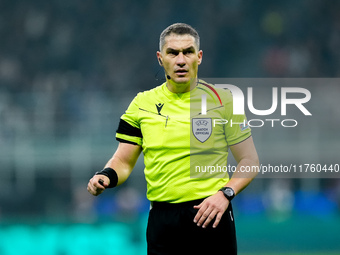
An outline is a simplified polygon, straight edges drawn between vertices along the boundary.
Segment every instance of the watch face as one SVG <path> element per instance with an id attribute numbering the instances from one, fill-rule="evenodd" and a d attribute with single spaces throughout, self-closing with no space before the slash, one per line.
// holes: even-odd
<path id="1" fill-rule="evenodd" d="M 234 192 L 230 189 L 226 189 L 225 192 L 226 195 L 229 196 L 233 196 L 234 194 Z"/>

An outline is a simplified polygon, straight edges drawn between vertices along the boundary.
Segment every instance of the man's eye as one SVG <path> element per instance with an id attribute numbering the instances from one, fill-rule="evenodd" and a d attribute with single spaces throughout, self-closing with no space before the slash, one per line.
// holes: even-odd
<path id="1" fill-rule="evenodd" d="M 185 55 L 189 55 L 195 53 L 191 50 L 187 51 L 184 52 Z"/>
<path id="2" fill-rule="evenodd" d="M 168 52 L 169 55 L 173 55 L 173 56 L 177 55 L 177 53 L 173 51 Z"/>

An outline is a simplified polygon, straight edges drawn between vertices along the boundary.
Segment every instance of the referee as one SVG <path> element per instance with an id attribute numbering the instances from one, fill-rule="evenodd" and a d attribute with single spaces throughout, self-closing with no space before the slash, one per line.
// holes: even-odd
<path id="1" fill-rule="evenodd" d="M 212 118 L 225 119 L 230 123 L 241 123 L 246 120 L 244 115 L 232 115 L 232 94 L 227 90 L 218 89 L 211 85 L 197 79 L 198 67 L 202 61 L 203 53 L 200 49 L 200 40 L 197 31 L 187 24 L 177 23 L 166 28 L 160 35 L 160 49 L 157 53 L 159 64 L 164 68 L 166 81 L 158 87 L 138 94 L 121 117 L 116 135 L 119 145 L 116 151 L 103 170 L 97 173 L 90 179 L 87 189 L 93 195 L 97 196 L 108 188 L 112 188 L 125 182 L 131 173 L 141 152 L 144 154 L 145 176 L 147 183 L 147 197 L 151 203 L 147 229 L 148 255 L 180 254 L 237 254 L 235 226 L 231 200 L 245 188 L 255 178 L 256 173 L 243 174 L 241 168 L 258 166 L 258 158 L 249 127 L 243 124 L 212 125 Z M 233 177 L 208 175 L 215 178 L 207 178 L 207 173 L 194 173 L 195 166 L 212 165 L 226 166 L 229 148 L 238 164 Z M 193 101 L 205 94 L 207 99 L 207 115 L 203 115 L 193 105 Z"/>

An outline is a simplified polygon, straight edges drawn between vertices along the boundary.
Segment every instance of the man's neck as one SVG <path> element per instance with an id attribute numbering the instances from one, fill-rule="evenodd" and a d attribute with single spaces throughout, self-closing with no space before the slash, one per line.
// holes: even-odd
<path id="1" fill-rule="evenodd" d="M 167 84 L 166 85 L 169 91 L 173 93 L 183 93 L 188 92 L 192 90 L 196 87 L 197 83 L 197 78 L 195 78 L 195 79 L 187 83 L 183 83 L 179 84 L 171 80 L 167 80 Z"/>

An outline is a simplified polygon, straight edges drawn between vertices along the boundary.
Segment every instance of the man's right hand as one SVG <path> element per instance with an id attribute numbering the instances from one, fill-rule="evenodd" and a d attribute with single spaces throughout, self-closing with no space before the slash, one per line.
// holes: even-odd
<path id="1" fill-rule="evenodd" d="M 88 192 L 95 196 L 97 196 L 99 195 L 109 186 L 110 182 L 109 178 L 107 176 L 103 175 L 95 175 L 89 180 L 87 188 Z M 103 185 L 100 184 L 99 180 L 103 180 Z"/>

